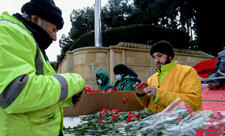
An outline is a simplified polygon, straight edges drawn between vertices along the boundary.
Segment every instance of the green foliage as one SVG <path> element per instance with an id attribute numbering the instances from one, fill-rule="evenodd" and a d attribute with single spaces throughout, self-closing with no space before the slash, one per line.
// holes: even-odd
<path id="1" fill-rule="evenodd" d="M 93 46 L 94 44 L 94 32 L 88 32 L 86 33 L 81 36 L 76 40 L 74 42 L 70 48 L 69 50 L 71 50 L 82 47 Z"/>
<path id="2" fill-rule="evenodd" d="M 142 24 L 138 24 L 140 25 L 133 25 L 118 27 L 112 29 L 107 31 L 103 31 L 102 35 L 103 39 L 103 46 L 107 47 L 110 46 L 118 44 L 120 42 L 129 42 L 145 44 L 151 44 L 156 41 L 164 39 L 169 41 L 173 43 L 173 44 L 176 48 L 180 48 L 187 49 L 189 46 L 189 38 L 186 33 L 183 32 L 175 29 L 168 29 L 158 26 Z M 88 32 L 82 36 L 74 42 L 70 49 L 71 50 L 82 47 L 90 46 L 94 46 L 94 33 Z"/>
<path id="3" fill-rule="evenodd" d="M 158 25 L 169 28 L 177 28 L 178 24 L 178 22 L 176 18 L 178 14 L 178 6 L 175 0 L 134 0 L 134 4 L 136 8 L 132 11 L 131 15 L 130 20 L 134 24 L 151 24 Z"/>
<path id="4" fill-rule="evenodd" d="M 131 16 L 131 12 L 134 10 L 134 6 L 131 4 L 131 0 L 109 0 L 108 4 L 105 4 L 107 5 L 103 7 L 102 12 L 102 23 L 103 29 L 105 29 L 107 30 L 113 27 L 114 27 L 122 26 L 127 25 L 132 23 L 127 19 Z"/>
<path id="5" fill-rule="evenodd" d="M 91 8 L 87 7 L 89 8 L 85 8 L 82 10 L 73 10 L 70 16 L 71 24 L 72 22 L 72 27 L 70 31 L 70 39 L 75 40 L 85 33 L 88 32 L 93 31 L 94 29 L 94 9 L 92 6 Z"/>
<path id="6" fill-rule="evenodd" d="M 65 54 L 69 49 L 71 46 L 73 42 L 73 40 L 68 37 L 67 37 L 63 34 L 60 40 L 59 41 L 59 45 L 61 49 L 61 54 L 59 55 L 57 55 L 57 62 L 60 63 L 63 59 L 65 55 Z M 58 68 L 57 64 L 55 67 L 54 65 L 54 68 Z"/>
<path id="7" fill-rule="evenodd" d="M 185 33 L 178 30 L 173 29 L 169 29 L 158 26 L 152 25 L 143 24 L 139 24 L 137 25 L 131 25 L 122 27 L 114 28 L 108 31 L 104 31 L 103 34 L 103 45 L 106 46 L 114 45 L 120 42 L 129 42 L 147 44 L 151 44 L 156 41 L 164 39 L 169 41 L 173 43 L 176 48 L 188 48 L 188 42 L 189 38 Z"/>

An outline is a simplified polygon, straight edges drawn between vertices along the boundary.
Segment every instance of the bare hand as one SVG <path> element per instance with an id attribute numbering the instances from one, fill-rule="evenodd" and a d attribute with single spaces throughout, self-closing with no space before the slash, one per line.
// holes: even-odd
<path id="1" fill-rule="evenodd" d="M 139 83 L 137 81 L 136 84 L 134 86 L 135 90 L 138 95 L 143 95 L 144 93 L 144 91 L 142 87 L 139 87 Z"/>
<path id="2" fill-rule="evenodd" d="M 155 97 L 156 95 L 156 90 L 155 86 L 147 86 L 147 87 L 143 89 L 143 90 L 146 95 Z"/>

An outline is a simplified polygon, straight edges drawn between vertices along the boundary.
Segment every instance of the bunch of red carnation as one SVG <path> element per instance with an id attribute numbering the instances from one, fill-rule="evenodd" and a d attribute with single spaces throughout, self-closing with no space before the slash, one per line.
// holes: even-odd
<path id="1" fill-rule="evenodd" d="M 83 92 L 88 93 L 99 93 L 112 92 L 117 92 L 118 90 L 119 89 L 115 88 L 108 90 L 103 91 L 101 90 L 92 90 L 89 86 L 85 86 L 83 90 Z"/>
<path id="2" fill-rule="evenodd" d="M 141 117 L 137 114 L 136 113 L 132 113 L 128 112 L 127 115 L 128 113 L 127 121 L 130 122 L 135 121 Z"/>
<path id="3" fill-rule="evenodd" d="M 119 110 L 118 109 L 114 109 L 110 110 L 105 108 L 95 113 L 90 114 L 86 115 L 85 116 L 81 115 L 81 119 L 80 123 L 76 126 L 72 128 L 65 128 L 64 131 L 66 131 L 68 133 L 72 133 L 75 135 L 121 135 L 127 134 L 125 135 L 131 135 L 130 132 L 131 131 L 125 131 L 122 129 L 120 128 L 125 128 L 126 125 L 131 122 L 138 121 L 149 116 L 150 115 L 152 115 L 152 113 L 149 113 L 141 111 L 119 112 Z"/>

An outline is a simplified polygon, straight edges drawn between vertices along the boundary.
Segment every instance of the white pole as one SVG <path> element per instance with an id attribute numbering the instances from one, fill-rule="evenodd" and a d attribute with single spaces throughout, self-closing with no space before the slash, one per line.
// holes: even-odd
<path id="1" fill-rule="evenodd" d="M 95 0 L 95 17 L 94 15 L 95 19 L 95 47 L 102 47 L 102 40 L 101 25 L 101 0 Z"/>

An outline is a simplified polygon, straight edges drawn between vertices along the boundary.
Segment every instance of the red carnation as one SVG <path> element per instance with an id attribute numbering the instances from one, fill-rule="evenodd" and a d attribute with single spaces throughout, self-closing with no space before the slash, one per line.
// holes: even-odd
<path id="1" fill-rule="evenodd" d="M 182 120 L 182 118 L 178 118 L 178 120 L 176 121 L 181 122 Z"/>
<path id="2" fill-rule="evenodd" d="M 105 92 L 111 92 L 109 90 L 105 90 Z"/>
<path id="3" fill-rule="evenodd" d="M 119 112 L 119 110 L 117 109 L 112 109 L 112 111 L 113 113 L 118 114 Z"/>
<path id="4" fill-rule="evenodd" d="M 123 103 L 126 104 L 128 100 L 127 98 L 123 98 Z"/>
<path id="5" fill-rule="evenodd" d="M 106 108 L 102 110 L 103 112 L 107 113 L 108 111 Z"/>
<path id="6" fill-rule="evenodd" d="M 84 92 L 90 92 L 91 90 L 91 88 L 87 86 L 86 85 L 83 89 Z"/>
<path id="7" fill-rule="evenodd" d="M 148 86 L 148 84 L 144 82 L 142 82 L 139 86 L 139 87 L 144 88 Z"/>
<path id="8" fill-rule="evenodd" d="M 98 115 L 100 116 L 104 115 L 104 112 L 98 111 Z"/>
<path id="9" fill-rule="evenodd" d="M 99 120 L 99 123 L 102 124 L 105 122 L 103 120 Z"/>
<path id="10" fill-rule="evenodd" d="M 84 116 L 83 115 L 82 120 L 85 120 L 87 117 L 88 116 Z"/>
<path id="11" fill-rule="evenodd" d="M 134 113 L 132 114 L 129 113 L 127 119 L 128 122 L 136 121 L 135 120 L 140 118 L 140 116 Z"/>
<path id="12" fill-rule="evenodd" d="M 118 89 L 116 88 L 113 89 L 114 92 L 118 92 Z"/>
<path id="13" fill-rule="evenodd" d="M 113 119 L 116 120 L 117 120 L 117 116 L 114 114 L 112 114 Z"/>

